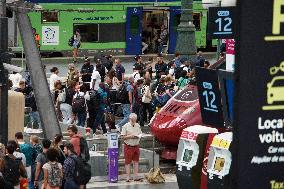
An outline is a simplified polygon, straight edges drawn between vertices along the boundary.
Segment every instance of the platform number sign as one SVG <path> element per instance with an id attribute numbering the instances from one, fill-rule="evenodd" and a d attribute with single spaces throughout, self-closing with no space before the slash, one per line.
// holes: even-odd
<path id="1" fill-rule="evenodd" d="M 233 7 L 210 7 L 209 10 L 209 16 L 208 27 L 209 37 L 213 39 L 230 39 L 234 38 L 234 16 L 235 8 Z"/>
<path id="2" fill-rule="evenodd" d="M 202 118 L 203 123 L 217 127 L 224 127 L 224 123 L 222 107 L 221 102 L 221 95 L 219 87 L 218 75 L 216 70 L 211 70 L 197 67 L 196 70 L 197 83 L 198 89 L 200 106 Z"/>

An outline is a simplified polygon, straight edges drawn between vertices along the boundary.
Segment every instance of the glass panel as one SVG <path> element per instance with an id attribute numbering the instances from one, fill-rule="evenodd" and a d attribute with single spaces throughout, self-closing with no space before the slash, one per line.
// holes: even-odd
<path id="1" fill-rule="evenodd" d="M 131 15 L 130 22 L 130 31 L 132 35 L 138 35 L 139 33 L 139 16 L 135 15 L 133 15 L 132 17 Z"/>
<path id="2" fill-rule="evenodd" d="M 98 34 L 98 24 L 74 24 L 74 28 L 73 28 L 75 32 L 78 28 L 79 29 L 81 37 L 81 42 L 97 42 L 99 41 Z"/>
<path id="3" fill-rule="evenodd" d="M 125 23 L 108 23 L 104 24 L 100 24 L 99 27 L 99 42 L 125 42 Z"/>
<path id="4" fill-rule="evenodd" d="M 49 11 L 45 11 L 41 13 L 43 14 L 41 16 L 42 20 L 42 23 L 53 22 L 59 22 L 59 13 L 57 11 L 47 12 Z"/>

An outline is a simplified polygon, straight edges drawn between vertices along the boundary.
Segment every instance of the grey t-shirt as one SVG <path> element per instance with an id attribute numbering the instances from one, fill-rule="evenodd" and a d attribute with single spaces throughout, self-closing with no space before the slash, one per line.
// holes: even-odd
<path id="1" fill-rule="evenodd" d="M 41 169 L 38 179 L 38 181 L 42 181 L 43 179 L 43 175 L 44 177 L 43 173 L 43 169 L 42 168 L 45 163 L 47 163 L 47 161 L 46 154 L 42 153 L 41 153 L 37 156 L 36 161 L 36 163 L 40 163 L 41 165 Z"/>

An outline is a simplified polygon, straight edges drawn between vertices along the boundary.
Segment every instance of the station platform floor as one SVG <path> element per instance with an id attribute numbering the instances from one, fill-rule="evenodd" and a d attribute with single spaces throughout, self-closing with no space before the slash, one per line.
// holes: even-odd
<path id="1" fill-rule="evenodd" d="M 177 179 L 175 174 L 166 174 L 164 175 L 165 179 L 165 183 L 159 184 L 152 184 L 148 183 L 146 179 L 143 179 L 143 181 L 136 182 L 132 180 L 131 182 L 126 182 L 126 175 L 123 175 L 119 176 L 119 182 L 117 183 L 108 183 L 107 178 L 108 177 L 93 177 L 87 186 L 87 189 L 101 189 L 105 188 L 112 189 L 178 189 Z M 144 178 L 144 174 L 139 174 L 139 178 Z"/>

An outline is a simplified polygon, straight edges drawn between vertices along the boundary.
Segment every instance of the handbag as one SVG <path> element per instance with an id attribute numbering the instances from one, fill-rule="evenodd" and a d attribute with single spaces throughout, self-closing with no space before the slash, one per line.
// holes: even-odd
<path id="1" fill-rule="evenodd" d="M 152 168 L 149 172 L 149 173 L 145 175 L 145 177 L 149 183 L 157 184 L 158 183 L 164 183 L 165 181 L 165 179 L 163 175 L 160 170 L 160 168 Z"/>

